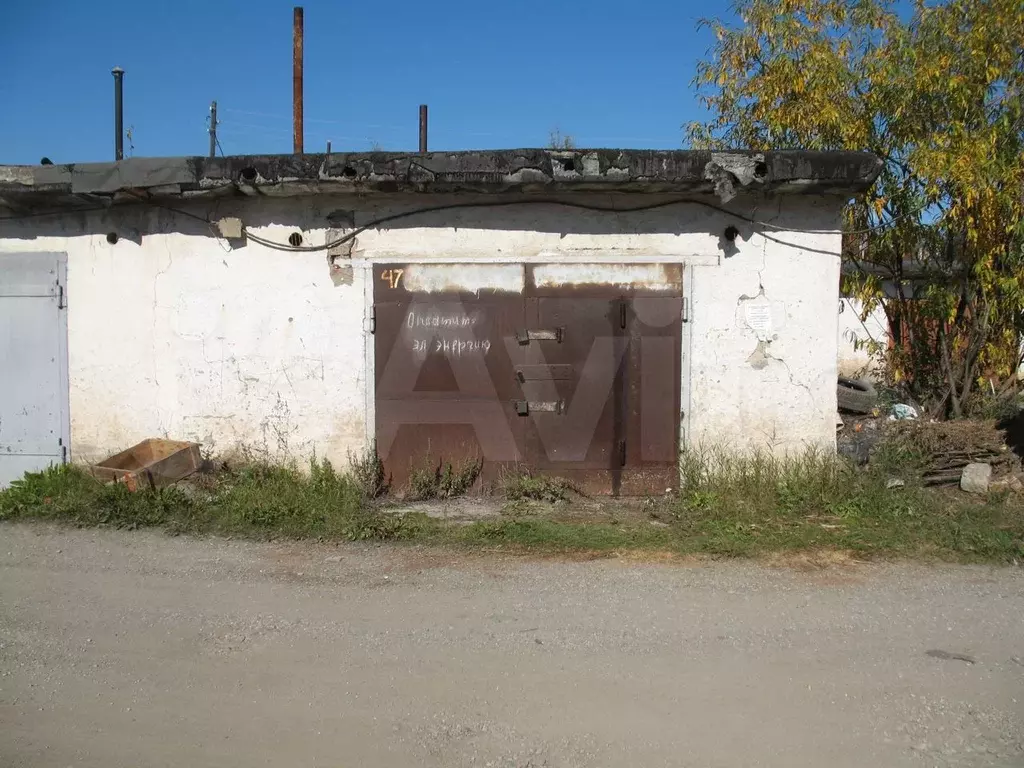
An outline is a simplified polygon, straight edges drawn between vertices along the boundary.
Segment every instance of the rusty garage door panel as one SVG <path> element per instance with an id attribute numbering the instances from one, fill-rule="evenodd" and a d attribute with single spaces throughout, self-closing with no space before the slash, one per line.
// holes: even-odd
<path id="1" fill-rule="evenodd" d="M 404 483 L 415 468 L 443 461 L 459 462 L 483 459 L 491 473 L 500 465 L 522 462 L 516 431 L 522 431 L 513 404 L 519 393 L 518 380 L 506 340 L 524 325 L 522 294 L 488 289 L 476 294 L 461 292 L 413 293 L 392 277 L 403 268 L 376 267 L 375 296 L 376 447 L 396 487 Z"/>
<path id="2" fill-rule="evenodd" d="M 415 265 L 378 265 L 374 269 L 377 448 L 395 484 L 401 486 L 414 468 L 438 463 L 483 460 L 485 476 L 494 477 L 503 466 L 513 465 L 567 477 L 587 492 L 634 494 L 660 492 L 676 486 L 679 414 L 682 271 L 679 265 L 558 264 L 554 265 Z"/>

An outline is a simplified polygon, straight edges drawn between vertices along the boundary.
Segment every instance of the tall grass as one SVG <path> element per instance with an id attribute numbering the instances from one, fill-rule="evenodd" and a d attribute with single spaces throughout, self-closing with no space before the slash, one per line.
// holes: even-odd
<path id="1" fill-rule="evenodd" d="M 907 555 L 927 553 L 964 559 L 993 559 L 1010 560 L 1024 556 L 1024 505 L 1019 498 L 1003 494 L 979 499 L 954 491 L 929 490 L 917 484 L 917 456 L 892 450 L 871 471 L 860 470 L 837 456 L 815 449 L 782 458 L 764 452 L 745 455 L 706 449 L 686 453 L 681 465 L 681 493 L 667 511 L 677 531 L 688 539 L 686 549 L 733 555 L 745 555 L 774 550 L 826 547 L 847 549 L 865 553 Z M 887 481 L 895 475 L 904 483 L 898 487 L 889 487 Z"/>
<path id="2" fill-rule="evenodd" d="M 713 508 L 727 515 L 809 511 L 828 503 L 844 492 L 854 474 L 849 465 L 835 455 L 813 448 L 796 455 L 779 457 L 767 452 L 739 454 L 717 449 L 700 448 L 684 453 L 680 467 L 682 498 L 685 504 L 706 509 Z"/>
<path id="3" fill-rule="evenodd" d="M 367 502 L 365 489 L 354 476 L 337 472 L 326 460 L 311 462 L 308 474 L 293 467 L 256 463 L 212 476 L 201 476 L 187 486 L 130 492 L 124 485 L 101 483 L 74 465 L 57 466 L 38 473 L 30 473 L 0 494 L 0 519 L 30 518 L 62 521 L 83 525 L 107 525 L 117 527 L 160 527 L 173 532 L 239 534 L 259 536 L 314 537 L 349 539 L 386 539 L 407 537 L 416 527 L 412 518 L 391 516 Z"/>
<path id="4" fill-rule="evenodd" d="M 863 471 L 828 453 L 813 450 L 783 459 L 767 454 L 739 455 L 720 450 L 687 451 L 681 462 L 681 490 L 677 496 L 652 500 L 639 509 L 624 504 L 609 522 L 566 522 L 534 514 L 529 520 L 514 516 L 454 526 L 413 513 L 395 514 L 374 499 L 385 481 L 375 463 L 367 461 L 359 472 L 339 473 L 326 461 L 312 462 L 307 471 L 257 462 L 217 474 L 197 476 L 179 487 L 131 493 L 122 485 L 104 485 L 74 465 L 29 474 L 0 494 L 0 520 L 41 519 L 93 526 L 158 527 L 173 532 L 230 534 L 257 537 L 400 540 L 492 547 L 497 546 L 555 551 L 653 549 L 724 556 L 744 556 L 777 551 L 825 548 L 849 550 L 868 556 L 918 556 L 1004 562 L 1024 559 L 1024 500 L 1005 491 L 981 498 L 924 488 L 917 483 L 915 456 L 893 451 L 878 468 Z M 552 509 L 572 504 L 558 480 L 522 477 L 505 483 L 508 497 L 554 502 Z M 441 470 L 437 487 L 451 488 L 460 474 L 452 471 L 450 483 Z M 895 473 L 905 481 L 903 487 L 889 488 L 885 482 Z"/>

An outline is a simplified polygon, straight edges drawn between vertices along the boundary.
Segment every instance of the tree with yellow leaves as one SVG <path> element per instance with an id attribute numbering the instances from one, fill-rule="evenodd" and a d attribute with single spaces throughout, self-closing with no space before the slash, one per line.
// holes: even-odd
<path id="1" fill-rule="evenodd" d="M 889 375 L 935 415 L 958 417 L 987 407 L 993 394 L 1006 395 L 1016 390 L 1024 312 L 1024 0 L 919 0 L 903 15 L 890 0 L 740 0 L 734 7 L 739 22 L 704 21 L 717 37 L 708 59 L 699 65 L 695 83 L 712 118 L 689 127 L 690 142 L 700 147 L 837 149 L 872 150 L 885 164 L 873 191 L 848 206 L 844 252 L 850 290 L 865 300 L 865 312 L 881 301 L 889 317 L 894 343 L 884 352 Z"/>

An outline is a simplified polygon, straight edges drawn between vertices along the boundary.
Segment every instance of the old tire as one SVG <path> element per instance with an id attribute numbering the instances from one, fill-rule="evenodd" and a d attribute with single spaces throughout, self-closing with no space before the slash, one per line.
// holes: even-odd
<path id="1" fill-rule="evenodd" d="M 837 398 L 839 410 L 859 414 L 866 414 L 872 411 L 877 401 L 877 394 L 872 384 L 864 380 L 857 380 L 839 377 L 837 384 Z"/>

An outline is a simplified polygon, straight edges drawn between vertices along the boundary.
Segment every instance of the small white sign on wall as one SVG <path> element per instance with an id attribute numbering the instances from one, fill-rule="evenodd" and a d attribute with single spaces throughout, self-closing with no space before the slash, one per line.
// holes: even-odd
<path id="1" fill-rule="evenodd" d="M 771 304 L 765 303 L 760 303 L 748 302 L 744 308 L 744 314 L 746 325 L 755 331 L 759 338 L 768 337 L 772 334 L 773 328 Z"/>
<path id="2" fill-rule="evenodd" d="M 786 324 L 786 307 L 784 302 L 770 300 L 762 294 L 755 297 L 741 297 L 736 313 L 736 322 L 739 327 L 751 330 L 759 341 L 770 341 L 776 338 L 778 333 Z"/>

